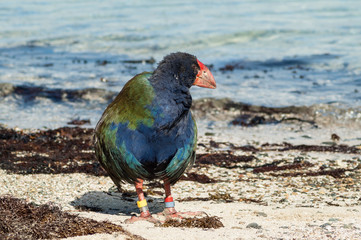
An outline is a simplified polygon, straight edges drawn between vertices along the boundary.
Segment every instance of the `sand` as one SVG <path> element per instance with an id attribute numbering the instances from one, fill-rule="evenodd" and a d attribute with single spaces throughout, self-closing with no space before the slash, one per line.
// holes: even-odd
<path id="1" fill-rule="evenodd" d="M 138 214 L 133 186 L 126 184 L 123 190 L 126 194 L 118 193 L 109 177 L 103 176 L 96 176 L 83 173 L 55 174 L 33 174 L 23 175 L 0 170 L 0 194 L 7 194 L 39 204 L 52 202 L 60 206 L 64 211 L 100 221 L 106 220 L 122 226 L 131 233 L 147 239 L 266 239 L 361 239 L 361 160 L 360 155 L 361 131 L 358 126 L 334 124 L 314 126 L 308 123 L 300 122 L 260 125 L 252 127 L 231 126 L 223 122 L 206 123 L 199 120 L 199 144 L 197 152 L 207 154 L 231 154 L 235 156 L 251 156 L 251 161 L 240 162 L 233 165 L 202 164 L 202 159 L 188 174 L 203 174 L 215 182 L 209 183 L 202 183 L 198 181 L 180 181 L 172 188 L 177 211 L 204 211 L 210 216 L 218 216 L 225 227 L 217 229 L 160 227 L 149 222 L 141 221 L 130 225 L 123 222 L 133 214 Z M 151 187 L 146 183 L 145 190 L 151 212 L 158 218 L 163 219 L 156 215 L 163 210 L 163 191 L 159 186 Z M 81 236 L 67 239 L 128 239 L 127 235 L 115 233 Z M 335 151 L 311 150 L 291 148 L 302 144 L 310 146 L 335 146 Z M 346 145 L 357 152 L 340 151 L 341 145 Z M 331 139 L 331 134 L 337 134 L 341 139 Z M 255 147 L 255 151 L 247 150 L 247 146 Z M 273 170 L 267 167 L 272 166 Z"/>

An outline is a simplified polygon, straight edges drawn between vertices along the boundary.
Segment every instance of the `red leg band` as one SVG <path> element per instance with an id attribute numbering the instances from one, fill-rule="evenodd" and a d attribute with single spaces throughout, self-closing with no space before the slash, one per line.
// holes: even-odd
<path id="1" fill-rule="evenodd" d="M 169 196 L 165 198 L 164 202 L 173 202 L 173 198 L 170 196 Z"/>

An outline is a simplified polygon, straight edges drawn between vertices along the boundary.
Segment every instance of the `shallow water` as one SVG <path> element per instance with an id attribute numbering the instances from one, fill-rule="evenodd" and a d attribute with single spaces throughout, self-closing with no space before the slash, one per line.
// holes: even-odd
<path id="1" fill-rule="evenodd" d="M 361 26 L 360 1 L 260 1 L 224 1 L 220 2 L 198 1 L 164 1 L 153 3 L 144 0 L 125 3 L 113 1 L 100 2 L 92 0 L 76 1 L 29 1 L 6 1 L 0 5 L 0 83 L 10 83 L 16 87 L 21 86 L 27 88 L 42 87 L 41 91 L 30 98 L 16 91 L 10 94 L 0 94 L 0 122 L 12 127 L 17 126 L 25 128 L 60 127 L 75 118 L 90 119 L 93 127 L 109 100 L 100 94 L 89 94 L 86 99 L 70 99 L 66 97 L 52 97 L 51 93 L 67 94 L 72 90 L 94 88 L 117 92 L 131 77 L 140 72 L 153 70 L 164 55 L 178 50 L 193 53 L 204 63 L 210 65 L 219 87 L 215 90 L 192 88 L 193 98 L 211 97 L 220 98 L 226 97 L 251 104 L 268 106 L 311 105 L 317 104 L 325 114 L 338 114 L 330 104 L 338 109 L 349 109 L 358 119 L 361 102 Z M 50 93 L 44 96 L 44 91 L 51 89 Z"/>

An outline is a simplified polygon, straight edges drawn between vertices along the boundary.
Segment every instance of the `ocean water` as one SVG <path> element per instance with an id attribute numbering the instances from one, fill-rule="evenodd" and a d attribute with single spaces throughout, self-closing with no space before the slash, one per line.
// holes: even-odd
<path id="1" fill-rule="evenodd" d="M 361 122 L 361 1 L 345 1 L 339 0 L 321 1 L 299 0 L 295 1 L 269 0 L 247 1 L 130 1 L 126 2 L 85 0 L 79 1 L 61 0 L 45 1 L 25 0 L 1 1 L 0 8 L 0 123 L 11 127 L 32 128 L 51 128 L 63 126 L 73 119 L 91 119 L 90 126 L 94 126 L 113 95 L 120 91 L 123 85 L 135 74 L 145 71 L 152 71 L 163 56 L 172 52 L 181 51 L 192 53 L 211 68 L 217 82 L 217 90 L 192 88 L 193 99 L 206 97 L 219 98 L 226 97 L 249 104 L 278 107 L 283 106 L 319 106 L 320 110 L 336 114 L 345 111 L 345 116 Z"/>

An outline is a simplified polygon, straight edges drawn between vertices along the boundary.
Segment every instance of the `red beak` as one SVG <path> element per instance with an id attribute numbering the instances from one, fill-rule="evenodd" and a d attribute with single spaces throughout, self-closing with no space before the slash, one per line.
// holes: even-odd
<path id="1" fill-rule="evenodd" d="M 215 89 L 216 87 L 216 83 L 214 78 L 212 74 L 208 68 L 201 62 L 198 59 L 197 61 L 200 68 L 200 69 L 193 84 L 194 85 L 196 85 L 200 87 Z"/>

